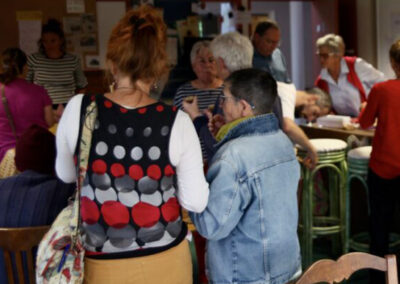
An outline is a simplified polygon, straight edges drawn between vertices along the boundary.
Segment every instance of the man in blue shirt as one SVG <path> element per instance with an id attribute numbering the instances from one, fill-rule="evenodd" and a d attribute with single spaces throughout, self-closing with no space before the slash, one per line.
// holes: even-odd
<path id="1" fill-rule="evenodd" d="M 266 71 L 272 75 L 275 80 L 286 83 L 291 83 L 288 73 L 286 65 L 286 61 L 284 56 L 278 47 L 280 42 L 280 32 L 279 27 L 276 22 L 270 21 L 266 21 L 258 24 L 255 31 L 253 38 L 253 45 L 255 49 L 253 60 L 253 67 Z"/>

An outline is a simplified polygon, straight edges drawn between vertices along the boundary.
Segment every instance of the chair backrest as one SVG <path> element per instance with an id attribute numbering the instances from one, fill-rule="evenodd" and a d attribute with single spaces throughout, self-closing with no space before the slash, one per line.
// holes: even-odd
<path id="1" fill-rule="evenodd" d="M 45 233 L 49 230 L 50 226 L 39 226 L 37 227 L 7 228 L 0 228 L 0 247 L 4 252 L 4 256 L 7 273 L 7 277 L 10 284 L 16 283 L 13 274 L 14 267 L 12 261 L 11 255 L 14 253 L 16 273 L 18 276 L 19 283 L 23 284 L 25 283 L 24 272 L 24 265 L 22 259 L 22 252 L 26 253 L 27 265 L 30 284 L 35 283 L 34 278 L 34 261 L 32 252 L 32 248 L 38 245 Z"/>
<path id="2" fill-rule="evenodd" d="M 398 284 L 397 272 L 396 255 L 388 255 L 384 258 L 361 252 L 353 252 L 341 256 L 337 261 L 326 259 L 320 260 L 312 264 L 304 273 L 296 283 L 297 284 L 308 284 L 324 282 L 327 283 L 338 283 L 349 278 L 355 271 L 362 269 L 373 269 L 386 272 L 386 284 Z"/>

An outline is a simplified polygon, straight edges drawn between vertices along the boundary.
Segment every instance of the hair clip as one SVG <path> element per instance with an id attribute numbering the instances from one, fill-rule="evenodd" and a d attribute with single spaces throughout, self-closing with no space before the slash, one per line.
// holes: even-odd
<path id="1" fill-rule="evenodd" d="M 132 16 L 129 20 L 130 23 L 134 28 L 135 33 L 138 29 L 139 31 L 140 26 L 144 24 L 147 21 L 143 18 L 139 18 L 136 16 Z"/>

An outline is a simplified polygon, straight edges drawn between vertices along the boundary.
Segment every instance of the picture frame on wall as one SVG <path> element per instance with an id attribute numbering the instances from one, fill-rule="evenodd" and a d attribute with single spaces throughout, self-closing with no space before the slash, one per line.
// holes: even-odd
<path id="1" fill-rule="evenodd" d="M 85 53 L 84 56 L 84 66 L 85 70 L 97 70 L 101 68 L 100 56 L 96 53 Z"/>

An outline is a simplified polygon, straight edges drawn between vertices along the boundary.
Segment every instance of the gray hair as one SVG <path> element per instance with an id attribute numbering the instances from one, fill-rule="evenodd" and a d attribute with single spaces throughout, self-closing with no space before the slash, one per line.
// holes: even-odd
<path id="1" fill-rule="evenodd" d="M 306 93 L 311 94 L 318 95 L 318 100 L 314 103 L 321 108 L 327 108 L 330 110 L 332 106 L 332 103 L 330 95 L 328 93 L 317 87 L 314 87 L 306 90 Z"/>
<path id="2" fill-rule="evenodd" d="M 190 55 L 191 64 L 193 64 L 195 60 L 196 56 L 197 56 L 201 49 L 206 48 L 210 48 L 210 46 L 211 42 L 207 40 L 202 40 L 204 41 L 199 41 L 194 44 L 191 50 Z"/>
<path id="3" fill-rule="evenodd" d="M 240 34 L 237 32 L 232 32 L 217 36 L 211 43 L 211 50 L 215 58 L 220 57 L 224 62 L 227 68 L 231 73 L 237 70 L 248 68 L 252 67 L 252 60 L 254 51 L 253 46 L 249 38 Z"/>
<path id="4" fill-rule="evenodd" d="M 330 53 L 331 52 L 337 54 L 344 54 L 345 45 L 342 37 L 338 35 L 334 34 L 328 34 L 324 36 L 319 38 L 316 42 L 317 49 L 324 46 L 328 48 Z"/>

